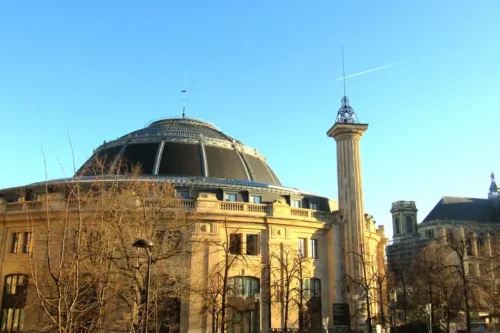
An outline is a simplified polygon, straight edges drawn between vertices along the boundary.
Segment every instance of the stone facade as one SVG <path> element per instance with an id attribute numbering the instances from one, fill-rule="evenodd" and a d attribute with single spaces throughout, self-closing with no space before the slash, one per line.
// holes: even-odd
<path id="1" fill-rule="evenodd" d="M 130 147 L 129 157 L 152 165 L 152 172 L 133 179 L 140 182 L 168 182 L 174 186 L 182 200 L 181 209 L 194 213 L 199 219 L 189 237 L 196 240 L 199 248 L 185 259 L 190 281 L 197 291 L 209 289 L 210 271 L 224 259 L 225 254 L 217 245 L 234 238 L 239 245 L 229 254 L 243 258 L 228 269 L 228 278 L 234 286 L 239 283 L 255 286 L 253 290 L 246 289 L 237 297 L 233 294 L 228 302 L 237 302 L 249 318 L 243 325 L 227 331 L 242 333 L 268 332 L 272 329 L 297 328 L 300 323 L 296 299 L 286 315 L 285 285 L 282 281 L 286 270 L 283 266 L 300 264 L 300 278 L 291 282 L 291 289 L 300 290 L 300 303 L 308 321 L 302 325 L 316 331 L 321 330 L 321 318 L 330 318 L 328 327 L 333 328 L 333 303 L 349 302 L 352 316 L 352 329 L 363 330 L 368 309 L 374 318 L 381 311 L 380 296 L 385 293 L 385 287 L 373 285 L 374 289 L 381 290 L 381 294 L 371 295 L 370 305 L 364 302 L 362 292 L 346 279 L 361 279 L 363 272 L 372 276 L 385 276 L 384 248 L 387 241 L 383 227 L 376 227 L 372 217 L 364 212 L 361 164 L 359 141 L 367 125 L 338 123 L 327 133 L 337 141 L 339 202 L 302 191 L 282 186 L 261 156 L 253 158 L 250 150 L 235 150 L 230 147 L 212 156 L 227 156 L 227 161 L 211 160 L 201 153 L 202 175 L 214 174 L 218 167 L 229 175 L 234 171 L 231 163 L 241 171 L 241 179 L 200 177 L 191 175 L 163 176 L 158 173 L 162 163 L 184 158 L 181 147 L 188 147 L 193 159 L 199 160 L 197 138 L 204 137 L 204 144 L 224 144 L 237 142 L 212 126 L 186 119 L 151 124 L 147 129 L 132 133 L 102 147 L 96 152 L 113 153 L 110 169 L 122 171 L 115 167 Z M 66 193 L 59 192 L 46 194 L 46 189 L 61 185 L 60 180 L 45 184 L 34 184 L 27 187 L 0 190 L 0 217 L 4 223 L 1 230 L 0 279 L 5 282 L 11 275 L 32 275 L 28 261 L 29 251 L 12 251 L 13 245 L 31 243 L 38 258 L 43 258 L 45 254 L 36 250 L 46 236 L 38 226 L 48 210 L 55 215 L 76 207 Z M 191 292 L 182 302 L 180 308 L 180 331 L 192 333 L 212 333 L 212 317 L 206 312 L 199 292 Z M 24 315 L 24 329 L 34 327 L 42 314 L 27 306 Z M 62 184 L 73 181 L 92 182 L 105 180 L 88 176 L 83 167 L 73 179 L 63 180 Z M 20 307 L 5 310 L 2 320 L 6 322 L 19 315 Z M 165 142 L 172 142 L 171 154 L 177 154 L 169 159 L 164 157 Z M 184 129 L 173 134 L 161 127 L 167 123 Z M 257 182 L 258 177 L 268 177 L 274 181 L 267 183 Z M 153 153 L 149 156 L 140 153 L 142 145 Z M 0 283 L 0 292 L 5 293 L 5 285 Z M 227 315 L 241 316 L 234 311 Z M 188 139 L 176 136 L 189 135 Z"/>

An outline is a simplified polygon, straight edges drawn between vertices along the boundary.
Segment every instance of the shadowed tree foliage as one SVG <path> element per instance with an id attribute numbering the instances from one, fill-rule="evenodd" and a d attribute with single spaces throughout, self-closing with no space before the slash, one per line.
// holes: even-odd
<path id="1" fill-rule="evenodd" d="M 35 232 L 35 241 L 29 257 L 31 306 L 39 309 L 42 314 L 37 328 L 45 331 L 64 332 L 104 332 L 114 330 L 140 332 L 144 324 L 144 318 L 148 315 L 150 326 L 159 332 L 174 332 L 179 330 L 179 301 L 189 292 L 188 261 L 191 251 L 191 228 L 197 217 L 185 209 L 183 201 L 177 198 L 174 187 L 167 183 L 139 180 L 135 169 L 129 176 L 105 175 L 103 170 L 110 165 L 104 161 L 87 167 L 95 174 L 93 178 L 68 180 L 57 187 L 47 187 L 43 199 L 45 211 L 38 216 L 28 216 L 29 227 Z M 148 255 L 151 256 L 150 312 L 144 312 Z M 146 253 L 144 249 L 133 248 L 131 243 L 140 238 L 153 240 L 154 247 Z"/>

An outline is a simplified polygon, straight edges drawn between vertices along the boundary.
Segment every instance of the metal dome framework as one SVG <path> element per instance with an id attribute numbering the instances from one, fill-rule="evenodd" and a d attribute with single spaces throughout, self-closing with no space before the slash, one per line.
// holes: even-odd
<path id="1" fill-rule="evenodd" d="M 144 175 L 163 176 L 204 177 L 253 181 L 277 185 L 281 184 L 278 178 L 266 162 L 265 158 L 256 150 L 245 145 L 241 142 L 224 133 L 216 126 L 203 121 L 189 118 L 167 118 L 150 122 L 146 127 L 132 132 L 110 142 L 106 142 L 95 150 L 93 155 L 77 173 L 77 176 L 89 175 L 90 166 L 97 160 L 106 160 L 109 173 L 116 173 L 117 167 L 122 168 L 117 173 L 124 174 L 131 170 L 136 165 L 140 165 Z"/>

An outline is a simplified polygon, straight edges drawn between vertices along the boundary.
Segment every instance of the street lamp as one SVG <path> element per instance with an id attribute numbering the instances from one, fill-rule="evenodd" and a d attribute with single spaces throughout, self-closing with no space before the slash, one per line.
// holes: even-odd
<path id="1" fill-rule="evenodd" d="M 328 327 L 329 317 L 324 317 L 322 321 L 323 325 L 323 329 L 324 329 L 326 333 L 328 333 Z"/>
<path id="2" fill-rule="evenodd" d="M 361 310 L 359 308 L 359 295 L 355 293 L 355 294 L 352 295 L 353 304 L 354 308 L 355 320 L 355 330 L 358 331 L 358 324 L 360 316 L 359 312 L 357 311 Z"/>
<path id="3" fill-rule="evenodd" d="M 148 319 L 148 313 L 149 295 L 150 277 L 151 255 L 150 249 L 155 245 L 152 241 L 145 239 L 137 239 L 132 245 L 133 247 L 145 249 L 148 255 L 147 276 L 146 281 L 147 279 L 146 286 L 145 315 L 144 328 L 144 332 L 147 333 Z"/>
<path id="4" fill-rule="evenodd" d="M 261 322 L 261 313 L 260 309 L 261 305 L 261 293 L 259 292 L 254 295 L 254 314 L 255 312 L 254 322 L 253 324 L 256 330 L 256 331 L 260 332 Z"/>
<path id="5" fill-rule="evenodd" d="M 432 333 L 432 303 L 428 303 L 427 305 L 426 303 L 426 311 L 429 315 L 429 333 Z"/>
<path id="6" fill-rule="evenodd" d="M 397 294 L 397 290 L 395 289 L 393 289 L 390 294 L 390 299 L 392 302 L 392 315 L 393 321 L 392 319 L 394 331 L 395 333 L 396 325 L 396 308 Z"/>

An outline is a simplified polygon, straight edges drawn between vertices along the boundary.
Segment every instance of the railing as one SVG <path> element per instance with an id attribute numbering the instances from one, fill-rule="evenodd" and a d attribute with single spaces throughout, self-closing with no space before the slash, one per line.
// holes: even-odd
<path id="1" fill-rule="evenodd" d="M 235 202 L 211 200 L 181 199 L 179 201 L 170 199 L 145 198 L 141 204 L 148 208 L 157 207 L 177 209 L 178 208 L 195 211 L 209 211 L 218 210 L 232 212 L 239 212 L 239 213 L 257 216 L 271 216 L 286 217 L 327 222 L 331 220 L 332 214 L 328 212 L 319 211 L 308 209 L 291 207 L 284 210 L 280 210 L 279 213 L 273 211 L 274 204 L 259 204 L 240 202 Z M 89 199 L 85 198 L 80 199 L 76 198 L 64 199 L 56 201 L 50 201 L 48 206 L 55 207 L 60 207 L 60 209 L 68 208 L 72 210 L 79 209 L 91 209 L 91 202 L 98 199 L 93 198 Z M 21 202 L 6 203 L 6 212 L 15 212 L 29 210 L 39 210 L 45 208 L 45 201 L 27 201 Z M 289 213 L 286 212 L 289 208 Z"/>
<path id="2" fill-rule="evenodd" d="M 147 198 L 142 200 L 144 207 L 150 208 L 154 207 L 171 208 L 175 208 L 194 209 L 195 207 L 195 200 L 189 199 L 179 199 L 178 201 L 175 199 L 169 199 L 171 198 L 165 199 Z"/>
<path id="3" fill-rule="evenodd" d="M 415 208 L 416 206 L 414 201 L 399 201 L 392 203 L 392 209 L 403 208 Z"/>
<path id="4" fill-rule="evenodd" d="M 234 202 L 225 202 L 225 201 L 220 203 L 220 208 L 221 210 L 240 211 L 244 211 L 244 203 Z"/>
<path id="5" fill-rule="evenodd" d="M 42 208 L 43 206 L 41 201 L 28 201 L 26 202 L 21 202 L 7 203 L 7 210 L 10 211 L 14 211 L 33 210 L 38 210 Z"/>
<path id="6" fill-rule="evenodd" d="M 85 199 L 80 199 L 74 198 L 68 200 L 68 208 L 82 208 L 86 206 L 87 204 L 87 200 Z"/>
<path id="7" fill-rule="evenodd" d="M 268 205 L 260 204 L 246 204 L 247 210 L 247 211 L 251 212 L 260 213 L 264 213 L 268 214 L 270 210 Z"/>
<path id="8" fill-rule="evenodd" d="M 329 221 L 331 216 L 331 214 L 326 212 L 318 211 L 312 211 L 311 213 L 311 217 L 312 217 L 319 220 L 324 221 Z"/>
<path id="9" fill-rule="evenodd" d="M 186 209 L 195 209 L 195 200 L 190 200 L 185 199 L 181 200 L 181 207 L 185 208 Z"/>
<path id="10" fill-rule="evenodd" d="M 13 203 L 7 203 L 7 210 L 10 211 L 19 211 L 24 210 L 25 204 L 24 206 L 24 202 L 15 202 Z"/>
<path id="11" fill-rule="evenodd" d="M 317 328 L 318 329 L 308 328 L 301 329 L 297 328 L 287 328 L 286 332 L 283 328 L 271 328 L 271 333 L 321 333 L 325 333 L 326 330 Z M 328 329 L 328 333 L 332 333 L 337 331 L 334 329 Z M 349 330 L 344 330 L 340 329 L 342 330 L 336 330 L 342 332 L 346 332 Z M 341 328 L 343 327 L 338 327 Z"/>
<path id="12" fill-rule="evenodd" d="M 25 202 L 25 209 L 28 210 L 35 210 L 42 209 L 43 206 L 41 201 L 27 201 L 29 202 Z"/>
<path id="13" fill-rule="evenodd" d="M 308 210 L 303 209 L 299 208 L 291 208 L 290 212 L 292 216 L 309 217 L 309 213 Z"/>
<path id="14" fill-rule="evenodd" d="M 261 204 L 255 204 L 239 202 L 229 202 L 223 201 L 218 204 L 219 209 L 223 210 L 232 211 L 248 212 L 255 213 L 263 213 L 267 215 L 270 211 L 270 207 L 269 205 Z"/>
<path id="15" fill-rule="evenodd" d="M 293 216 L 295 216 L 307 218 L 312 218 L 318 220 L 325 221 L 329 221 L 331 217 L 331 213 L 300 208 L 291 208 L 290 213 Z"/>

